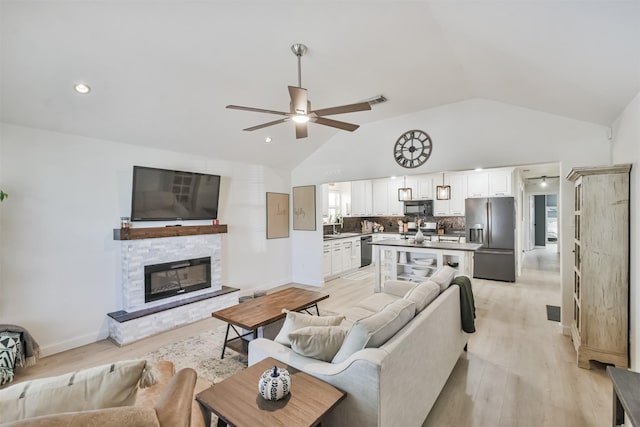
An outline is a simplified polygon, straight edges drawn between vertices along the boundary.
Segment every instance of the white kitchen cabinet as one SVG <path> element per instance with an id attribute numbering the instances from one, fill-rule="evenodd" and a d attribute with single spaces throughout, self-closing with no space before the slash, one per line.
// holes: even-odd
<path id="1" fill-rule="evenodd" d="M 398 200 L 398 189 L 404 187 L 404 180 L 400 179 L 396 179 L 392 180 L 390 179 L 387 183 L 387 195 L 388 199 L 387 212 L 385 215 L 398 216 L 404 216 L 404 203 Z"/>
<path id="2" fill-rule="evenodd" d="M 489 193 L 489 173 L 485 171 L 480 172 L 471 172 L 467 174 L 467 197 L 488 197 Z"/>
<path id="3" fill-rule="evenodd" d="M 512 169 L 500 169 L 498 170 L 489 171 L 488 176 L 489 180 L 488 192 L 490 197 L 497 196 L 512 196 Z"/>
<path id="4" fill-rule="evenodd" d="M 429 200 L 434 199 L 434 175 L 417 175 L 415 180 L 416 182 L 416 186 L 413 190 L 414 194 L 413 199 L 420 200 Z"/>
<path id="5" fill-rule="evenodd" d="M 330 276 L 332 272 L 332 246 L 330 242 L 324 242 L 323 245 L 323 277 Z"/>
<path id="6" fill-rule="evenodd" d="M 513 168 L 502 168 L 500 169 L 494 169 L 478 172 L 467 172 L 467 197 L 471 198 L 476 197 L 481 197 L 512 196 L 512 178 Z"/>
<path id="7" fill-rule="evenodd" d="M 353 269 L 362 267 L 361 266 L 361 241 L 360 237 L 357 237 L 353 239 L 352 247 L 351 260 L 351 268 Z"/>
<path id="8" fill-rule="evenodd" d="M 387 214 L 388 210 L 388 179 L 378 179 L 372 181 L 372 195 L 373 215 L 377 215 L 382 216 Z"/>
<path id="9" fill-rule="evenodd" d="M 343 247 L 341 241 L 334 241 L 330 243 L 332 248 L 331 253 L 331 264 L 332 262 L 331 270 L 331 274 L 334 275 L 340 274 L 343 270 Z"/>
<path id="10" fill-rule="evenodd" d="M 434 216 L 465 216 L 465 201 L 467 193 L 467 175 L 462 173 L 453 173 L 451 174 L 444 174 L 444 184 L 451 186 L 451 198 L 448 200 L 440 200 L 434 199 Z M 440 185 L 440 182 L 436 182 L 436 185 Z"/>
<path id="11" fill-rule="evenodd" d="M 369 180 L 351 181 L 351 216 L 357 217 L 362 216 L 369 216 L 373 214 L 372 199 L 372 182 Z"/>
<path id="12" fill-rule="evenodd" d="M 350 270 L 352 268 L 351 264 L 352 260 L 352 252 L 353 242 L 349 239 L 350 240 L 345 239 L 342 243 L 342 272 Z"/>

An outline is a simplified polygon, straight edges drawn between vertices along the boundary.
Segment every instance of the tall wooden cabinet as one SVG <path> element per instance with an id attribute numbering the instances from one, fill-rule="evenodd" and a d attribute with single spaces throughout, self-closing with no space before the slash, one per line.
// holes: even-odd
<path id="1" fill-rule="evenodd" d="M 631 164 L 613 166 L 574 168 L 566 177 L 574 183 L 574 215 L 575 229 L 573 245 L 574 249 L 572 338 L 577 354 L 578 367 L 590 369 L 590 360 L 613 364 L 619 367 L 628 367 L 629 295 L 629 178 Z"/>

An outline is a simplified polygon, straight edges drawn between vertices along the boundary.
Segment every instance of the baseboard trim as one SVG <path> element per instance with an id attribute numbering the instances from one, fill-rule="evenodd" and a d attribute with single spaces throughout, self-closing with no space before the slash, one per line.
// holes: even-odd
<path id="1" fill-rule="evenodd" d="M 75 337 L 59 342 L 40 347 L 41 357 L 49 356 L 99 341 L 106 339 L 109 336 L 108 327 L 106 327 L 100 329 L 97 333 L 91 333 L 82 335 L 78 337 Z"/>

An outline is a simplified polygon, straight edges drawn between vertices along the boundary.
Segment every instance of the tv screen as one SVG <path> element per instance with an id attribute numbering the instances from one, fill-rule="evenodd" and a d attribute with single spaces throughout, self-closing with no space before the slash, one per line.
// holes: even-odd
<path id="1" fill-rule="evenodd" d="M 177 220 L 194 220 L 217 219 L 220 183 L 220 176 L 182 171 L 170 170 L 138 166 L 133 168 L 132 205 L 131 220 L 136 221 Z"/>

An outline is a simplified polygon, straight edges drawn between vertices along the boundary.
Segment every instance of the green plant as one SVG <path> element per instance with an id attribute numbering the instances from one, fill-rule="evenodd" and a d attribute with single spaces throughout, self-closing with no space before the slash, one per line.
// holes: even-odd
<path id="1" fill-rule="evenodd" d="M 8 198 L 8 194 L 1 190 L 0 191 L 0 202 L 4 200 L 6 198 Z"/>

